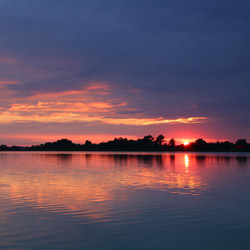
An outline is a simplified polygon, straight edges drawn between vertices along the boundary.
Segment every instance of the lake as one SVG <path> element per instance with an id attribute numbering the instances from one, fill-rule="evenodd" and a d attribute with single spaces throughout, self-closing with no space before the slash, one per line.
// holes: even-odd
<path id="1" fill-rule="evenodd" d="M 38 249 L 117 249 L 162 249 L 167 250 L 221 249 L 250 250 L 250 153 L 124 153 L 102 152 L 0 152 L 0 249 L 23 250 Z"/>

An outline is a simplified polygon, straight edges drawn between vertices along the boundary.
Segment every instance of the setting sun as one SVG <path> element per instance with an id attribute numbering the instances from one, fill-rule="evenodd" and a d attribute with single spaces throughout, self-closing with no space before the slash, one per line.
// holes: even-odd
<path id="1" fill-rule="evenodd" d="M 190 143 L 187 141 L 185 141 L 184 144 L 184 146 L 188 146 Z"/>

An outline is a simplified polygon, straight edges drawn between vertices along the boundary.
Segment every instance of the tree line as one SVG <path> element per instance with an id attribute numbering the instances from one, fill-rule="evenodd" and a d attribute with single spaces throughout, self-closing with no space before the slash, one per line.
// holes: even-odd
<path id="1" fill-rule="evenodd" d="M 43 144 L 24 147 L 18 146 L 14 146 L 0 145 L 0 151 L 197 151 L 220 152 L 250 152 L 250 143 L 248 143 L 246 139 L 240 139 L 233 143 L 228 141 L 220 142 L 215 142 L 209 143 L 201 138 L 198 139 L 194 142 L 192 142 L 188 145 L 181 144 L 177 146 L 174 137 L 168 141 L 166 141 L 164 135 L 158 135 L 155 139 L 152 135 L 148 135 L 141 138 L 134 140 L 120 137 L 110 141 L 106 142 L 102 142 L 98 144 L 93 143 L 87 139 L 84 144 L 74 144 L 71 140 L 65 139 L 58 140 L 55 142 L 47 142 Z"/>

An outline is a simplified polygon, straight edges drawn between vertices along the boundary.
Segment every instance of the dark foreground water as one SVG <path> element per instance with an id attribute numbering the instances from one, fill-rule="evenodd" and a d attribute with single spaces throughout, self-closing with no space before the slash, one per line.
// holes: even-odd
<path id="1" fill-rule="evenodd" d="M 61 153 L 2 153 L 0 155 L 0 249 L 44 250 L 49 249 L 57 250 L 70 249 L 163 249 L 178 250 L 199 249 L 220 250 L 225 249 L 250 250 L 250 154 L 232 154 L 168 153 L 164 154 L 130 153 L 73 153 L 69 152 Z"/>

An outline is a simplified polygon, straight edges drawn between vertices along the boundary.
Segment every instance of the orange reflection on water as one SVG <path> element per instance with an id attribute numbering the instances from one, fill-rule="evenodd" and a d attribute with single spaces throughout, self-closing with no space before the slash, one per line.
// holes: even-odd
<path id="1" fill-rule="evenodd" d="M 61 154 L 46 153 L 44 154 L 24 154 L 8 155 L 4 158 L 0 158 L 4 166 L 12 166 L 7 169 L 1 170 L 1 183 L 7 184 L 8 188 L 4 193 L 11 198 L 13 202 L 20 203 L 28 203 L 37 208 L 46 209 L 52 211 L 58 211 L 58 208 L 65 212 L 83 214 L 89 218 L 99 220 L 111 217 L 114 212 L 114 208 L 110 204 L 129 200 L 131 191 L 136 192 L 136 190 L 151 190 L 168 191 L 168 193 L 190 194 L 197 195 L 201 193 L 206 187 L 206 183 L 195 164 L 197 158 L 190 158 L 185 154 L 183 163 L 183 154 L 176 155 L 138 154 L 101 154 L 97 153 L 89 154 Z"/>
<path id="2" fill-rule="evenodd" d="M 184 162 L 185 160 L 185 167 L 187 171 L 189 167 L 189 158 L 187 154 L 185 156 Z"/>

